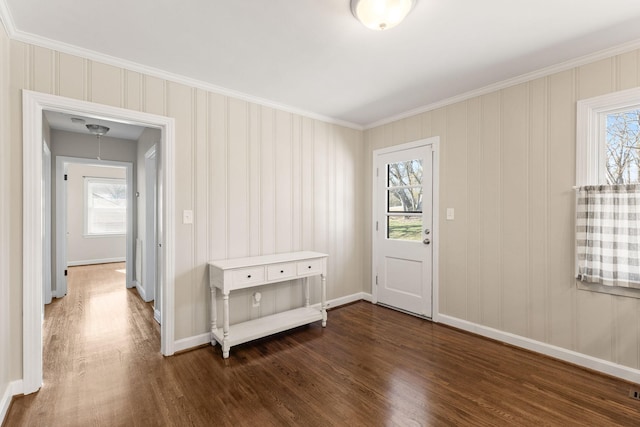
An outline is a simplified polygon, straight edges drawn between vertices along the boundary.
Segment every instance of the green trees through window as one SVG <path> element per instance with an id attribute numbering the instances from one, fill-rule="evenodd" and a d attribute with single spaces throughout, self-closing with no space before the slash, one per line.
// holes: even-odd
<path id="1" fill-rule="evenodd" d="M 387 235 L 388 239 L 411 240 L 421 240 L 422 218 L 423 189 L 422 185 L 423 171 L 422 160 L 417 159 L 408 161 L 387 164 Z"/>

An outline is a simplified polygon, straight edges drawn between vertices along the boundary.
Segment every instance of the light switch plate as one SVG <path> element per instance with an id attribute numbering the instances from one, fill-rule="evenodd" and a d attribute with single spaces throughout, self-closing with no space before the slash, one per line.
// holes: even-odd
<path id="1" fill-rule="evenodd" d="M 191 210 L 184 210 L 183 213 L 183 224 L 193 224 L 193 211 Z"/>
<path id="2" fill-rule="evenodd" d="M 446 213 L 446 219 L 449 220 L 454 220 L 454 208 L 447 208 Z"/>

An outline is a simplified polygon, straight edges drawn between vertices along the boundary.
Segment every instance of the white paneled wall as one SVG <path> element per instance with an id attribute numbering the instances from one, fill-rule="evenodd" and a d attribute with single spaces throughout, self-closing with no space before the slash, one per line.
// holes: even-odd
<path id="1" fill-rule="evenodd" d="M 365 140 L 367 157 L 376 149 L 432 136 L 441 136 L 440 217 L 444 219 L 447 206 L 455 208 L 455 220 L 440 222 L 441 251 L 440 256 L 440 312 L 448 316 L 574 351 L 636 369 L 640 368 L 640 299 L 622 297 L 577 290 L 573 279 L 575 154 L 576 100 L 640 85 L 640 51 L 634 51 L 464 101 L 366 131 Z M 365 162 L 366 189 L 371 185 L 370 164 Z"/>
<path id="2" fill-rule="evenodd" d="M 329 253 L 328 299 L 362 292 L 363 230 L 360 223 L 370 210 L 363 203 L 363 165 L 368 161 L 363 157 L 362 132 L 345 128 L 130 71 L 19 42 L 11 41 L 12 102 L 11 154 L 13 163 L 21 164 L 21 113 L 20 90 L 26 89 L 174 117 L 176 121 L 176 261 L 175 304 L 176 340 L 207 333 L 209 322 L 209 295 L 206 262 L 211 259 L 303 250 L 323 251 Z M 282 310 L 302 302 L 299 286 L 287 282 L 264 291 L 260 309 L 252 308 L 248 292 L 232 296 L 234 321 Z M 11 306 L 21 308 L 21 234 L 16 232 L 11 235 L 12 259 Z M 21 329 L 16 327 L 12 340 L 12 371 L 15 378 L 21 377 Z M 16 189 L 12 194 L 11 212 L 13 229 L 20 230 L 22 194 Z M 20 189 L 22 169 L 18 166 L 11 170 L 12 187 Z M 181 222 L 183 210 L 194 210 L 194 224 L 185 225 Z M 11 312 L 12 325 L 21 325 L 20 309 Z"/>
<path id="3" fill-rule="evenodd" d="M 209 310 L 206 261 L 213 259 L 299 250 L 314 250 L 329 253 L 328 299 L 371 291 L 371 155 L 375 149 L 433 136 L 440 136 L 440 207 L 456 209 L 455 221 L 440 221 L 440 310 L 445 315 L 634 368 L 640 368 L 640 300 L 577 290 L 573 279 L 573 186 L 575 178 L 575 102 L 580 99 L 640 85 L 640 52 L 635 51 L 504 89 L 362 132 L 46 49 L 14 41 L 10 42 L 10 137 L 1 160 L 10 165 L 9 246 L 11 380 L 21 378 L 22 236 L 22 171 L 21 88 L 174 117 L 176 121 L 176 280 L 175 284 L 176 340 L 208 332 Z M 261 308 L 252 308 L 249 291 L 238 293 L 231 299 L 233 322 L 282 310 L 301 302 L 301 289 L 290 282 L 264 290 Z M 194 224 L 181 224 L 182 210 L 194 210 Z M 3 50 L 2 67 L 7 68 Z"/>

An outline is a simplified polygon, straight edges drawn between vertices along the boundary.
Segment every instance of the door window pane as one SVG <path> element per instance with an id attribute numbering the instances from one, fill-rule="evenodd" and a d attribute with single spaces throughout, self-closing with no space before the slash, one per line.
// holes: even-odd
<path id="1" fill-rule="evenodd" d="M 388 190 L 388 212 L 391 213 L 403 212 L 412 213 L 422 213 L 422 186 L 419 187 L 396 189 L 392 189 Z"/>
<path id="2" fill-rule="evenodd" d="M 418 186 L 422 184 L 423 169 L 422 160 L 420 159 L 413 159 L 415 160 L 402 161 L 404 162 L 391 163 L 387 165 L 388 173 L 388 187 Z"/>
<path id="3" fill-rule="evenodd" d="M 387 238 L 397 240 L 406 240 L 419 241 L 422 237 L 422 219 L 421 215 L 415 215 L 413 216 L 387 216 Z"/>
<path id="4" fill-rule="evenodd" d="M 423 164 L 421 159 L 416 159 L 387 164 L 387 238 L 397 240 L 409 240 L 416 241 L 421 239 L 422 223 L 422 216 L 423 190 L 422 186 L 423 170 Z M 407 215 L 392 215 L 406 212 Z"/>

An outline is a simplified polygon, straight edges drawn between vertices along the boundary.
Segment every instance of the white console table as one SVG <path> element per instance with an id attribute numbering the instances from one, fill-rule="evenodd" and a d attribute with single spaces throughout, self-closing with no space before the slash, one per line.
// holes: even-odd
<path id="1" fill-rule="evenodd" d="M 209 262 L 211 298 L 211 344 L 221 343 L 224 358 L 229 358 L 230 347 L 246 342 L 320 320 L 324 328 L 327 322 L 326 305 L 326 294 L 327 254 L 305 251 L 253 257 L 219 260 Z M 229 295 L 231 291 L 271 284 L 296 279 L 304 279 L 305 295 L 305 302 L 303 307 L 255 319 L 237 324 L 229 325 Z M 309 303 L 309 284 L 308 277 L 321 276 L 321 302 L 319 308 L 311 307 Z M 217 327 L 217 290 L 223 293 L 223 328 Z"/>

